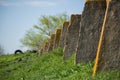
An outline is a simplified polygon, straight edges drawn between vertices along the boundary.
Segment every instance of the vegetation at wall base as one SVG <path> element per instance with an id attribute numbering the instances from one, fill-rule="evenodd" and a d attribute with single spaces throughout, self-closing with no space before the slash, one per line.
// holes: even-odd
<path id="1" fill-rule="evenodd" d="M 75 56 L 73 55 L 69 60 L 63 61 L 62 56 L 62 50 L 59 48 L 49 53 L 45 54 L 42 56 L 37 56 L 37 54 L 33 53 L 29 53 L 13 55 L 8 55 L 0 56 L 0 80 L 119 80 L 120 78 L 120 71 L 100 72 L 98 73 L 97 74 L 94 78 L 92 78 L 93 62 L 90 62 L 86 64 L 84 63 L 80 63 L 76 65 L 74 64 L 74 60 Z"/>

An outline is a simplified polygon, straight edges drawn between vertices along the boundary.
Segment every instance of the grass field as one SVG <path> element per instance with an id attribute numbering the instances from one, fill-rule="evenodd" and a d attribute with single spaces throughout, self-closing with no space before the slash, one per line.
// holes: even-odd
<path id="1" fill-rule="evenodd" d="M 76 65 L 74 63 L 74 55 L 68 60 L 63 62 L 62 57 L 62 53 L 63 53 L 61 49 L 59 48 L 49 53 L 44 55 L 41 57 L 38 56 L 37 53 L 29 53 L 13 55 L 14 54 L 10 55 L 0 56 L 0 80 L 120 80 L 120 71 L 102 72 L 97 73 L 97 75 L 93 78 L 91 77 L 92 73 L 93 66 L 93 62 L 90 62 L 86 64 L 82 63 L 80 63 Z"/>

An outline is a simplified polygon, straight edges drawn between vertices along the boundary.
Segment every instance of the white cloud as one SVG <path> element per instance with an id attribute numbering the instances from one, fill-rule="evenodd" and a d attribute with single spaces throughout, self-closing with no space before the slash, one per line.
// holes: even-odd
<path id="1" fill-rule="evenodd" d="M 17 2 L 12 2 L 4 1 L 0 1 L 0 6 L 20 6 L 21 4 Z"/>
<path id="2" fill-rule="evenodd" d="M 56 4 L 57 3 L 46 1 L 33 1 L 19 2 L 10 2 L 4 1 L 0 1 L 0 6 L 27 6 L 38 7 L 42 7 L 51 6 L 55 6 Z"/>
<path id="3" fill-rule="evenodd" d="M 13 5 L 13 3 L 4 1 L 0 1 L 0 6 L 8 6 Z"/>
<path id="4" fill-rule="evenodd" d="M 55 4 L 56 3 L 45 1 L 28 1 L 30 2 L 26 2 L 23 4 L 30 6 L 38 6 L 42 7 L 47 6 L 54 6 Z"/>

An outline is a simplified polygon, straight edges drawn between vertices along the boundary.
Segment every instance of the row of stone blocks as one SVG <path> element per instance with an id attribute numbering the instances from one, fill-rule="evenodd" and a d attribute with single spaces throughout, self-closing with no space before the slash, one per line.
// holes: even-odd
<path id="1" fill-rule="evenodd" d="M 54 35 L 53 33 L 48 40 L 48 41 L 44 43 L 42 47 L 40 48 L 39 55 L 42 56 L 44 52 L 45 53 L 46 53 L 50 52 L 55 49 L 59 47 L 61 34 L 61 29 L 57 29 Z"/>
<path id="2" fill-rule="evenodd" d="M 105 71 L 113 70 L 115 69 L 120 70 L 120 14 L 120 1 L 118 0 L 111 0 L 109 3 L 108 0 L 86 0 L 85 6 L 82 15 L 78 14 L 75 14 L 71 15 L 71 18 L 69 22 L 64 22 L 62 29 L 58 29 L 55 34 L 52 34 L 50 39 L 49 42 L 46 42 L 45 45 L 44 49 L 47 51 L 51 51 L 59 46 L 62 48 L 63 48 L 63 53 L 64 51 L 63 58 L 64 60 L 68 59 L 72 54 L 75 54 L 76 55 L 75 62 L 76 64 L 82 62 L 86 63 L 90 61 L 95 61 L 95 63 L 98 63 L 97 66 L 97 70 L 107 70 Z M 100 48 L 100 52 L 98 60 L 98 62 L 95 59 L 97 54 L 96 54 L 99 48 L 98 49 L 100 39 L 102 36 L 102 43 Z M 101 33 L 103 32 L 103 34 L 101 37 Z M 104 26 L 104 30 L 103 28 Z"/>

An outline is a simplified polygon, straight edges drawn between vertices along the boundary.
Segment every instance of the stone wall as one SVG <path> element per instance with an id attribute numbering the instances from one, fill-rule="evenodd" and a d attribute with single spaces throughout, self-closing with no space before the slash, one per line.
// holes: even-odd
<path id="1" fill-rule="evenodd" d="M 61 29 L 57 29 L 55 34 L 52 34 L 50 38 L 49 42 L 46 42 L 44 47 L 40 49 L 40 54 L 41 56 L 44 52 L 51 51 L 59 47 L 63 48 L 63 59 L 65 60 L 69 58 L 70 56 L 76 52 L 76 56 L 75 60 L 76 64 L 82 62 L 86 63 L 90 61 L 92 61 L 92 63 L 95 59 L 98 47 L 99 41 L 102 40 L 102 43 L 100 53 L 98 58 L 98 62 L 96 59 L 95 63 L 98 63 L 96 67 L 97 71 L 102 70 L 107 71 L 112 70 L 116 70 L 114 69 L 120 70 L 120 37 L 119 39 L 120 33 L 120 1 L 118 0 L 112 0 L 111 1 L 108 9 L 106 1 L 110 1 L 110 0 L 86 0 L 85 6 L 82 15 L 76 14 L 71 15 L 71 18 L 69 22 L 65 22 L 63 25 L 62 30 L 62 35 L 61 33 Z M 103 39 L 100 39 L 101 35 L 103 28 L 104 22 L 105 20 L 105 26 L 103 35 Z M 107 12 L 107 8 L 108 10 L 107 17 L 105 13 L 106 12 Z M 94 69 L 93 73 L 95 71 Z"/>

